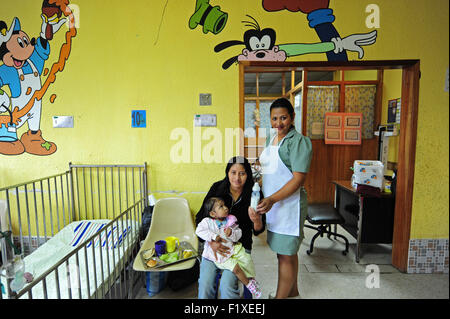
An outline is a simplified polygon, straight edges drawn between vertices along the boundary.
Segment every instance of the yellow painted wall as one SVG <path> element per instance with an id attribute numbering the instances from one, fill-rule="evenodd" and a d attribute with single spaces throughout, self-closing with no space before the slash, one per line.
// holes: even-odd
<path id="1" fill-rule="evenodd" d="M 400 98 L 401 96 L 402 74 L 402 70 L 385 70 L 383 77 L 383 93 L 382 104 L 383 108 L 381 120 L 382 123 L 387 123 L 388 109 L 388 101 L 394 99 Z M 398 163 L 399 136 L 393 136 L 389 138 L 389 142 L 388 161 Z M 392 171 L 388 171 L 387 174 L 392 175 Z"/>
<path id="2" fill-rule="evenodd" d="M 246 0 L 244 6 L 240 0 L 211 0 L 211 4 L 219 6 L 230 15 L 225 29 L 219 35 L 203 34 L 200 26 L 193 30 L 188 28 L 188 19 L 194 11 L 195 1 L 153 0 L 122 1 L 78 0 L 76 4 L 80 10 L 79 27 L 67 65 L 44 97 L 41 128 L 45 138 L 56 143 L 59 150 L 51 156 L 41 157 L 24 154 L 17 156 L 0 156 L 0 187 L 67 170 L 69 161 L 77 163 L 141 163 L 145 161 L 150 165 L 150 192 L 156 192 L 156 198 L 176 195 L 186 197 L 189 201 L 193 212 L 197 211 L 211 183 L 223 177 L 226 159 L 224 154 L 220 163 L 196 163 L 174 164 L 170 158 L 170 150 L 178 140 L 170 140 L 170 133 L 177 128 L 186 128 L 191 135 L 194 115 L 200 113 L 217 113 L 218 128 L 224 137 L 226 128 L 235 128 L 239 126 L 238 97 L 238 68 L 234 65 L 224 72 L 220 66 L 225 60 L 239 53 L 243 47 L 233 47 L 216 54 L 213 46 L 227 40 L 241 40 L 246 28 L 241 22 L 248 13 L 257 19 L 262 28 L 271 27 L 277 31 L 277 43 L 316 42 L 318 38 L 314 30 L 309 28 L 304 14 L 284 11 L 271 13 L 264 11 L 259 0 Z M 365 48 L 364 60 L 401 59 L 421 59 L 421 73 L 415 183 L 410 187 L 414 192 L 411 238 L 448 238 L 449 201 L 448 192 L 448 92 L 444 92 L 445 70 L 448 66 L 448 1 L 402 0 L 379 0 L 380 26 L 376 44 Z M 367 5 L 374 2 L 355 0 L 341 1 L 331 0 L 330 5 L 336 16 L 334 24 L 341 36 L 372 31 L 365 26 Z M 17 1 L 2 1 L 0 18 L 10 24 L 14 16 L 19 16 L 23 28 L 29 35 L 37 37 L 40 30 L 40 1 L 21 0 Z M 133 109 L 147 109 L 147 128 L 139 129 L 131 128 L 131 113 Z M 75 122 L 74 129 L 56 129 L 52 127 L 52 116 L 73 115 Z M 326 61 L 324 53 L 291 58 L 291 61 Z M 212 107 L 199 107 L 198 93 L 212 93 Z M 53 50 L 49 61 L 55 61 L 58 56 L 57 48 L 65 35 L 60 31 L 52 42 Z M 53 104 L 48 101 L 52 93 L 58 96 Z M 350 51 L 349 60 L 357 60 L 357 54 Z M 204 146 L 211 142 L 210 138 L 202 142 Z M 191 136 L 191 159 L 194 144 Z M 24 133 L 27 128 L 22 127 L 18 133 Z M 223 155 L 225 146 L 222 140 Z"/>
<path id="3" fill-rule="evenodd" d="M 356 71 L 346 71 L 344 72 L 345 78 L 345 80 L 352 81 L 368 81 L 377 80 L 377 70 L 358 70 Z"/>

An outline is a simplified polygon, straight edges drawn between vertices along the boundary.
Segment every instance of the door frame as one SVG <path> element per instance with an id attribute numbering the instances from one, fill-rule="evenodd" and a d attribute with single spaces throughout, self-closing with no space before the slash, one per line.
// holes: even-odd
<path id="1" fill-rule="evenodd" d="M 292 67 L 300 70 L 304 68 L 308 70 L 327 70 L 331 71 L 344 70 L 377 70 L 402 69 L 402 86 L 401 93 L 402 109 L 400 123 L 400 134 L 396 192 L 394 226 L 392 248 L 392 265 L 402 272 L 407 272 L 413 197 L 417 130 L 418 109 L 419 99 L 420 65 L 420 60 L 374 60 L 372 61 L 356 61 L 340 62 L 318 61 L 292 62 L 267 62 L 243 61 L 239 63 L 239 108 L 242 115 L 244 108 L 244 75 L 246 70 L 254 72 L 259 69 Z M 243 119 L 240 119 L 240 128 L 244 127 Z M 240 149 L 243 156 L 243 144 Z"/>

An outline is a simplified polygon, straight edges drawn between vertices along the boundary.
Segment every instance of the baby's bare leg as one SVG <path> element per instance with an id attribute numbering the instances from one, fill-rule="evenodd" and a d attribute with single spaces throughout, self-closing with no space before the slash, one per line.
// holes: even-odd
<path id="1" fill-rule="evenodd" d="M 246 286 L 248 285 L 249 281 L 245 274 L 238 264 L 237 263 L 233 270 L 233 272 L 240 281 Z"/>

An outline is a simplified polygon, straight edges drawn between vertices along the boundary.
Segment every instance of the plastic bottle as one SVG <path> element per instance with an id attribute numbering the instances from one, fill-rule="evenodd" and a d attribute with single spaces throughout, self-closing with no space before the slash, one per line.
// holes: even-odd
<path id="1" fill-rule="evenodd" d="M 256 212 L 256 208 L 259 202 L 260 198 L 260 187 L 258 183 L 256 181 L 252 189 L 251 202 L 251 206 Z"/>
<path id="2" fill-rule="evenodd" d="M 18 292 L 24 287 L 25 283 L 24 272 L 25 268 L 25 264 L 21 256 L 15 256 L 14 261 L 12 264 L 13 270 L 15 274 L 15 275 L 14 279 L 10 282 L 10 287 L 13 292 Z"/>

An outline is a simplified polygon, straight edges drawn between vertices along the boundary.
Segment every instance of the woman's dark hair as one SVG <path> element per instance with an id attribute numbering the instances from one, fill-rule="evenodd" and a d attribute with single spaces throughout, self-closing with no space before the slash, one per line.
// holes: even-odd
<path id="1" fill-rule="evenodd" d="M 270 112 L 275 108 L 283 108 L 287 109 L 288 112 L 292 119 L 294 115 L 295 114 L 294 109 L 291 103 L 288 99 L 284 98 L 279 98 L 272 103 L 270 107 Z"/>
<path id="2" fill-rule="evenodd" d="M 247 175 L 247 177 L 246 181 L 244 185 L 244 192 L 249 189 L 250 189 L 250 194 L 254 183 L 252 170 L 249 162 L 245 157 L 239 156 L 235 156 L 230 159 L 227 164 L 225 171 L 226 175 L 224 181 L 226 181 L 227 187 L 231 186 L 230 185 L 230 180 L 229 182 L 228 174 L 231 168 L 234 164 L 239 164 L 243 165 L 244 168 Z"/>
<path id="3" fill-rule="evenodd" d="M 248 160 L 244 157 L 236 156 L 231 158 L 228 162 L 226 166 L 225 173 L 225 178 L 218 183 L 217 189 L 213 197 L 225 197 L 229 194 L 230 190 L 230 182 L 228 176 L 229 171 L 234 164 L 240 164 L 244 167 L 247 177 L 241 196 L 242 200 L 250 206 L 250 201 L 252 189 L 254 183 L 251 166 Z M 205 199 L 201 209 L 197 214 L 196 219 L 196 225 L 201 222 L 202 218 L 209 217 L 209 213 L 214 204 L 214 199 L 212 203 L 210 208 L 207 204 L 209 198 Z"/>
<path id="4" fill-rule="evenodd" d="M 228 174 L 231 168 L 235 164 L 242 164 L 247 175 L 247 178 L 243 190 L 242 194 L 243 198 L 247 198 L 250 199 L 251 194 L 254 183 L 253 175 L 250 163 L 245 157 L 240 156 L 236 156 L 231 158 L 228 162 L 226 166 L 225 173 L 225 177 L 222 182 L 218 190 L 220 194 L 229 194 L 229 189 L 231 184 L 228 177 Z"/>

